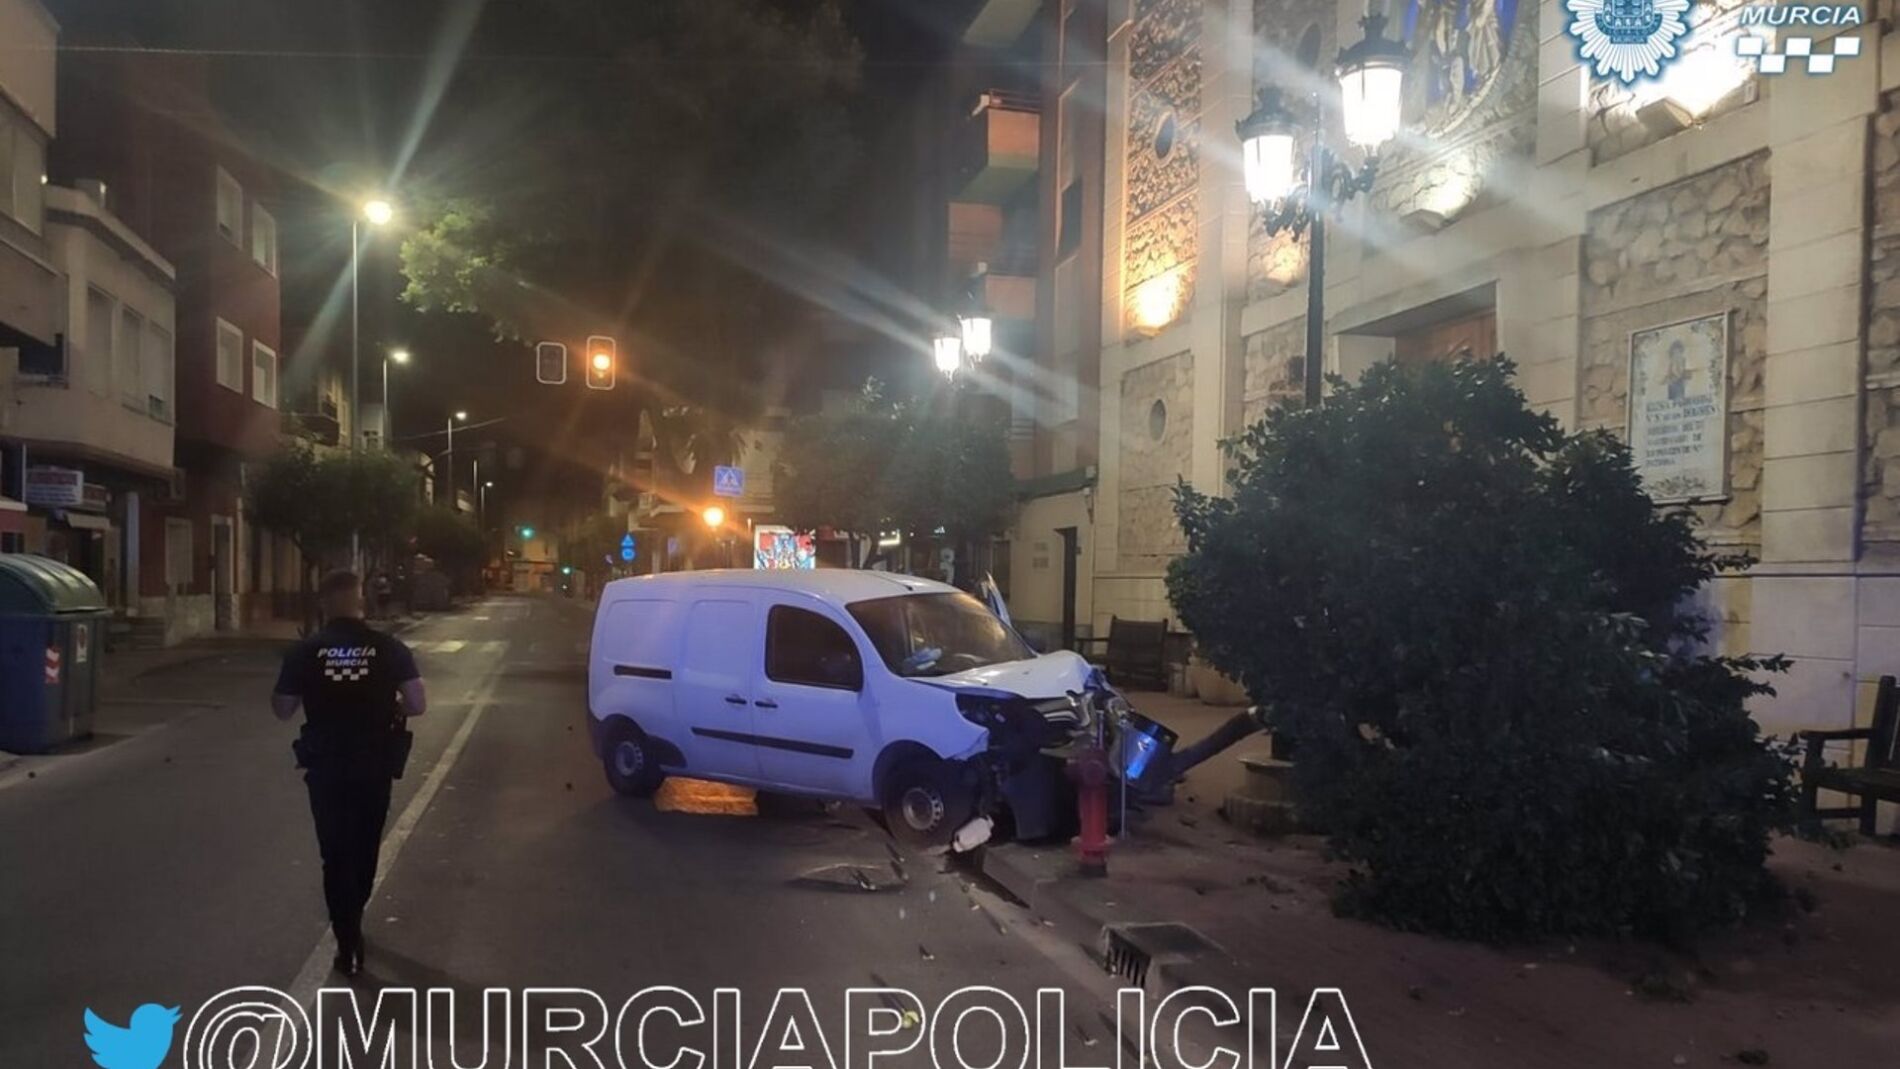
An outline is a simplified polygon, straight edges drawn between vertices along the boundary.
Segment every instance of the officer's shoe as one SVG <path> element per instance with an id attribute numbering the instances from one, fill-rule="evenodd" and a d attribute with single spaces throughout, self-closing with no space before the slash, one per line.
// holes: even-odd
<path id="1" fill-rule="evenodd" d="M 338 933 L 336 954 L 333 960 L 333 970 L 346 977 L 355 977 L 362 972 L 364 947 L 361 933 Z"/>

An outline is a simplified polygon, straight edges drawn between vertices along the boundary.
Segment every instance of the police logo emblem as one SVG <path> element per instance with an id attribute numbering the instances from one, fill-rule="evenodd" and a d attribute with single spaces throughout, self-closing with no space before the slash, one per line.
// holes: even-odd
<path id="1" fill-rule="evenodd" d="M 1687 18 L 1690 0 L 1565 0 L 1565 7 L 1574 17 L 1566 29 L 1579 42 L 1579 55 L 1592 64 L 1597 77 L 1614 77 L 1626 84 L 1660 75 L 1665 65 L 1680 55 L 1675 42 L 1688 31 Z"/>
<path id="2" fill-rule="evenodd" d="M 355 682 L 366 678 L 370 671 L 372 660 L 376 654 L 375 646 L 322 647 L 319 652 L 324 677 L 334 682 Z"/>

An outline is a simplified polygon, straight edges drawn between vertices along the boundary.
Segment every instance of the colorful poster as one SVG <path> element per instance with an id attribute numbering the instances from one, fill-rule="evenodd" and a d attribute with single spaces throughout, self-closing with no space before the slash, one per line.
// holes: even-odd
<path id="1" fill-rule="evenodd" d="M 779 526 L 759 526 L 754 529 L 755 554 L 753 566 L 757 569 L 812 569 L 816 567 L 815 540 L 811 534 L 794 532 L 791 528 Z"/>
<path id="2" fill-rule="evenodd" d="M 1728 315 L 1723 313 L 1635 332 L 1631 336 L 1629 407 L 1629 441 L 1635 465 L 1650 495 L 1659 502 L 1704 501 L 1726 497 Z"/>

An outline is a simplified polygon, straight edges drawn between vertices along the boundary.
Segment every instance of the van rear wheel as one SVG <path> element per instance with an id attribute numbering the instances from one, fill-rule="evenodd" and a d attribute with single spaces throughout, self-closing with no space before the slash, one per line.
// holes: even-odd
<path id="1" fill-rule="evenodd" d="M 649 797 L 657 790 L 664 778 L 654 748 L 639 729 L 627 721 L 618 721 L 605 740 L 602 757 L 606 777 L 610 785 L 619 794 L 632 797 Z"/>
<path id="2" fill-rule="evenodd" d="M 975 805 L 975 793 L 954 764 L 932 757 L 915 757 L 903 761 L 887 772 L 880 794 L 883 815 L 889 831 L 901 841 L 914 847 L 927 848 L 942 847 L 950 843 L 955 833 L 971 818 Z"/>

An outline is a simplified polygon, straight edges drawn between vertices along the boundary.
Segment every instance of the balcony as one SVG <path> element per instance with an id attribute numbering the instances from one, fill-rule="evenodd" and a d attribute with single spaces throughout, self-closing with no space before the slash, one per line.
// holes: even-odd
<path id="1" fill-rule="evenodd" d="M 982 303 L 994 318 L 1002 320 L 1034 321 L 1036 312 L 1036 277 L 1033 269 L 1017 274 L 999 273 L 994 267 L 979 280 Z"/>
<path id="2" fill-rule="evenodd" d="M 1038 168 L 1040 113 L 1037 99 L 1028 94 L 993 89 L 979 95 L 971 112 L 956 132 L 952 153 L 952 188 L 958 201 L 1000 205 L 1032 180 Z"/>
<path id="3" fill-rule="evenodd" d="M 1034 19 L 1040 7 L 1040 0 L 982 0 L 963 33 L 965 43 L 987 47 L 1002 47 L 1017 41 Z"/>

